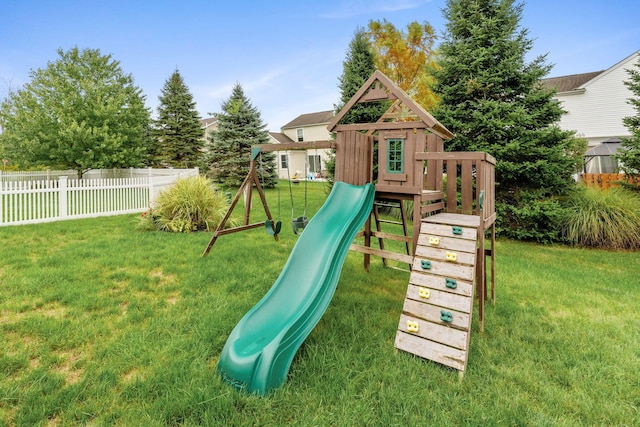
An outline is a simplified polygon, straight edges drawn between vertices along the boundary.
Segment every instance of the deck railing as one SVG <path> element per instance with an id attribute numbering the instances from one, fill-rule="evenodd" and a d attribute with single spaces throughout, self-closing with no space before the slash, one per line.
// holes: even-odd
<path id="1" fill-rule="evenodd" d="M 416 154 L 417 161 L 426 162 L 426 171 L 424 188 L 431 195 L 426 198 L 429 202 L 438 206 L 439 197 L 442 201 L 442 211 L 450 213 L 456 213 L 480 216 L 486 230 L 495 220 L 495 158 L 485 152 L 426 152 Z"/>

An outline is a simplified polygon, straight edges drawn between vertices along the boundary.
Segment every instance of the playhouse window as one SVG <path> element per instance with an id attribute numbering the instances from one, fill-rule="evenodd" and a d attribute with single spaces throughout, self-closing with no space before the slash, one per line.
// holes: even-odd
<path id="1" fill-rule="evenodd" d="M 404 173 L 404 139 L 387 139 L 387 172 L 394 174 L 400 174 Z"/>
<path id="2" fill-rule="evenodd" d="M 281 168 L 284 169 L 288 168 L 288 157 L 286 154 L 282 154 L 280 155 L 281 163 Z"/>

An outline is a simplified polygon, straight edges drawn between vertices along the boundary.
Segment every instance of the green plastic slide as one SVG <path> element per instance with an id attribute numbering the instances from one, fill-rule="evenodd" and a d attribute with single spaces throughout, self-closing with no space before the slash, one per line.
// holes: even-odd
<path id="1" fill-rule="evenodd" d="M 240 389 L 262 395 L 284 383 L 296 352 L 325 312 L 334 294 L 341 271 L 351 243 L 371 213 L 375 192 L 373 185 L 355 186 L 337 181 L 325 203 L 307 225 L 298 239 L 281 273 L 267 294 L 251 309 L 244 316 L 232 331 L 222 351 L 218 365 L 218 370 L 226 381 Z"/>

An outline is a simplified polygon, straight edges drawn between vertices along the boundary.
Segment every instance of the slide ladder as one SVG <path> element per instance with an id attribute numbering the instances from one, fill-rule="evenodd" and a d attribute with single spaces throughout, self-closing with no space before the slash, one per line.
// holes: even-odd
<path id="1" fill-rule="evenodd" d="M 463 374 L 466 367 L 470 336 L 476 267 L 477 243 L 480 220 L 479 216 L 447 213 L 441 213 L 423 219 L 406 295 L 395 342 L 396 348 L 456 369 Z"/>

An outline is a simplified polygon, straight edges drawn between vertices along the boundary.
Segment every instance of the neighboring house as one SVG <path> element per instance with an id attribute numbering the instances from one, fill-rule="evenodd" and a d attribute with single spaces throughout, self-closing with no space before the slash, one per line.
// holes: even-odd
<path id="1" fill-rule="evenodd" d="M 283 126 L 280 133 L 270 132 L 270 136 L 273 143 L 318 142 L 328 141 L 332 138 L 326 127 L 334 116 L 334 110 L 303 114 Z M 276 152 L 278 177 L 282 179 L 312 177 L 326 176 L 326 164 L 329 154 L 329 150 L 319 149 L 321 150 L 291 150 Z"/>
<path id="2" fill-rule="evenodd" d="M 202 119 L 200 120 L 201 126 L 204 130 L 204 138 L 206 142 L 208 135 L 209 132 L 213 130 L 217 130 L 217 125 L 218 119 L 214 117 L 210 117 L 208 118 Z"/>
<path id="3" fill-rule="evenodd" d="M 601 71 L 543 79 L 542 82 L 545 86 L 556 89 L 555 99 L 559 101 L 562 107 L 567 113 L 563 115 L 559 123 L 561 130 L 575 130 L 578 136 L 588 140 L 585 169 L 585 173 L 616 173 L 618 168 L 616 160 L 611 155 L 618 148 L 619 138 L 629 137 L 630 133 L 623 123 L 623 117 L 636 115 L 635 109 L 626 101 L 634 95 L 623 82 L 630 80 L 626 70 L 634 67 L 637 62 L 640 50 L 607 69 Z"/>

